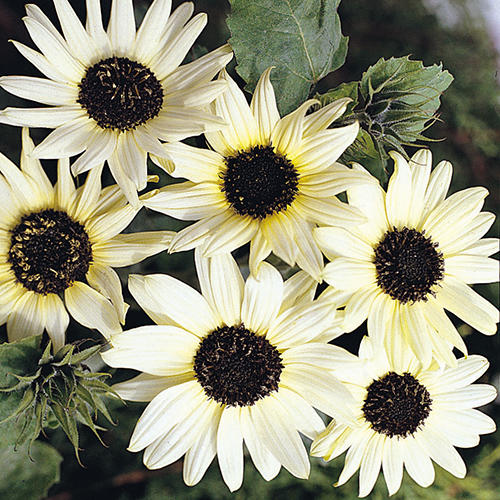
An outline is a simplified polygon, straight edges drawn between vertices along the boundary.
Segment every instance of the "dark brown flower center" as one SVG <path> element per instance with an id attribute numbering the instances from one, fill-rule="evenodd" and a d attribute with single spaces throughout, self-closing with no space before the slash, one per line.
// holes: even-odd
<path id="1" fill-rule="evenodd" d="M 80 83 L 78 101 L 90 117 L 95 120 L 100 127 L 124 131 L 133 129 L 158 115 L 162 107 L 163 101 L 163 87 L 151 70 L 139 63 L 123 57 L 113 57 L 101 61 L 88 68 L 85 76 Z"/>
<path id="2" fill-rule="evenodd" d="M 377 282 L 379 287 L 394 299 L 398 300 L 403 303 L 427 300 L 427 294 L 432 293 L 431 288 L 443 278 L 444 270 L 444 261 L 442 253 L 437 250 L 438 244 L 433 242 L 421 232 L 405 227 L 400 230 L 394 229 L 386 233 L 374 251 L 375 255 L 374 262 L 376 268 Z"/>
<path id="3" fill-rule="evenodd" d="M 194 368 L 195 376 L 205 391 L 206 395 L 219 403 L 231 406 L 251 406 L 258 400 L 277 390 L 283 367 L 279 351 L 264 337 L 256 334 L 247 329 L 242 325 L 227 327 L 219 327 L 202 340 L 194 358 Z"/>
<path id="4" fill-rule="evenodd" d="M 48 209 L 23 216 L 18 224 L 11 232 L 11 245 L 8 256 L 8 260 L 17 279 L 24 287 L 39 294 L 58 293 L 62 292 L 75 281 L 84 279 L 92 259 L 92 250 L 90 241 L 84 226 L 74 220 L 65 212 Z"/>
<path id="5" fill-rule="evenodd" d="M 431 410 L 432 401 L 426 388 L 408 372 L 401 375 L 394 372 L 390 372 L 372 383 L 367 390 L 367 395 L 362 409 L 365 418 L 376 432 L 392 437 L 396 436 L 405 437 L 415 432 L 425 421 Z"/>
<path id="6" fill-rule="evenodd" d="M 225 158 L 227 168 L 222 177 L 223 184 L 222 189 L 228 202 L 239 215 L 248 215 L 256 219 L 263 219 L 269 215 L 285 210 L 294 200 L 298 192 L 298 174 L 292 162 L 284 156 L 277 153 L 269 146 L 257 146 L 247 151 L 240 151 L 236 155 Z"/>

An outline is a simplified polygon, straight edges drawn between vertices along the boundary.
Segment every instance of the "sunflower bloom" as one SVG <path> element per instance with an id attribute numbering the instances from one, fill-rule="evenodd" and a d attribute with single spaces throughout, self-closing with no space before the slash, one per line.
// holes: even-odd
<path id="1" fill-rule="evenodd" d="M 347 424 L 332 421 L 325 431 L 312 443 L 311 454 L 330 460 L 347 451 L 344 468 L 335 487 L 344 484 L 359 469 L 359 494 L 362 498 L 370 493 L 382 468 L 389 495 L 396 493 L 401 485 L 404 465 L 409 476 L 423 488 L 433 484 L 435 474 L 432 460 L 458 478 L 463 478 L 466 473 L 466 465 L 454 447 L 470 448 L 479 445 L 479 435 L 495 432 L 495 424 L 492 419 L 474 408 L 490 402 L 496 397 L 495 387 L 484 384 L 471 384 L 487 370 L 489 363 L 483 356 L 474 355 L 459 359 L 456 366 L 437 368 L 436 363 L 425 369 L 409 350 L 395 363 L 390 362 L 384 349 L 365 336 L 361 344 L 358 358 L 354 356 L 347 369 L 337 370 L 334 374 L 346 385 L 356 402 L 350 407 L 355 418 Z"/>
<path id="2" fill-rule="evenodd" d="M 229 124 L 220 131 L 205 134 L 213 151 L 173 143 L 164 146 L 164 156 L 172 159 L 175 166 L 172 176 L 187 178 L 188 182 L 167 186 L 147 202 L 147 207 L 183 220 L 198 220 L 198 222 L 179 232 L 172 242 L 171 252 L 194 248 L 203 243 L 207 256 L 231 251 L 250 241 L 250 267 L 254 273 L 258 264 L 272 252 L 291 266 L 296 264 L 318 280 L 323 266 L 323 257 L 312 236 L 312 230 L 318 225 L 331 225 L 336 222 L 356 224 L 364 220 L 357 209 L 341 202 L 334 196 L 352 186 L 373 182 L 371 177 L 335 162 L 356 137 L 359 129 L 358 123 L 331 129 L 326 128 L 345 111 L 349 99 L 340 99 L 306 116 L 306 112 L 319 101 L 309 99 L 295 111 L 280 119 L 270 78 L 270 68 L 260 76 L 250 107 L 243 93 L 224 70 L 218 80 L 228 82 L 228 90 L 214 101 L 211 109 Z M 159 165 L 170 171 L 170 163 L 156 158 Z"/>
<path id="3" fill-rule="evenodd" d="M 202 294 L 168 275 L 130 276 L 129 289 L 136 300 L 157 325 L 136 328 L 114 336 L 111 349 L 101 355 L 110 366 L 130 368 L 145 372 L 131 380 L 113 387 L 124 400 L 151 401 L 136 425 L 129 448 L 132 452 L 145 449 L 144 464 L 151 469 L 161 468 L 184 456 L 184 479 L 187 485 L 198 484 L 216 454 L 224 481 L 233 492 L 240 487 L 243 479 L 243 442 L 245 442 L 255 466 L 267 481 L 277 476 L 282 465 L 296 477 L 307 478 L 310 466 L 308 456 L 299 432 L 313 439 L 325 427 L 315 408 L 333 415 L 342 421 L 352 417 L 344 415 L 345 399 L 351 396 L 329 372 L 348 355 L 344 350 L 326 343 L 339 334 L 330 300 L 312 299 L 317 284 L 305 272 L 299 272 L 284 283 L 279 272 L 268 263 L 261 263 L 256 276 L 249 277 L 245 283 L 231 254 L 223 254 L 207 259 L 196 251 L 196 264 Z"/>
<path id="4" fill-rule="evenodd" d="M 419 150 L 408 163 L 399 153 L 390 153 L 396 164 L 386 194 L 379 185 L 357 187 L 348 191 L 349 203 L 364 213 L 368 221 L 355 228 L 319 228 L 315 230 L 315 239 L 331 262 L 325 266 L 323 277 L 328 283 L 350 295 L 345 308 L 345 331 L 352 331 L 368 317 L 368 335 L 384 343 L 392 356 L 397 359 L 403 346 L 408 345 L 425 366 L 429 365 L 433 356 L 441 362 L 455 364 L 452 348 L 456 347 L 467 355 L 466 345 L 443 309 L 449 311 L 482 333 L 491 335 L 496 332 L 499 315 L 497 308 L 471 289 L 467 284 L 496 282 L 499 275 L 499 261 L 488 257 L 499 250 L 499 240 L 494 238 L 481 239 L 491 226 L 495 218 L 493 214 L 480 211 L 488 191 L 481 187 L 465 189 L 446 198 L 452 175 L 452 165 L 444 160 L 431 172 L 432 158 L 429 150 Z"/>
<path id="5" fill-rule="evenodd" d="M 76 321 L 89 328 L 95 328 L 107 337 L 120 331 L 128 307 L 123 299 L 120 279 L 112 267 L 128 266 L 166 249 L 174 233 L 167 231 L 119 234 L 132 220 L 139 210 L 128 203 L 118 186 L 114 185 L 101 189 L 102 164 L 90 171 L 83 186 L 76 189 L 70 173 L 68 159 L 58 162 L 58 181 L 53 187 L 40 164 L 31 154 L 34 147 L 27 129 L 23 129 L 23 145 L 20 169 L 4 156 L 0 155 L 0 196 L 2 203 L 0 214 L 0 323 L 6 323 L 9 341 L 40 334 L 46 329 L 56 350 L 64 344 L 70 314 Z"/>
<path id="6" fill-rule="evenodd" d="M 63 158 L 83 154 L 71 165 L 74 176 L 107 161 L 111 172 L 131 203 L 138 205 L 137 191 L 145 188 L 147 181 L 147 153 L 163 154 L 160 141 L 176 141 L 219 128 L 223 122 L 218 118 L 201 110 L 226 88 L 224 82 L 210 81 L 232 57 L 230 47 L 224 46 L 187 65 L 179 66 L 207 23 L 207 15 L 202 12 L 191 19 L 193 3 L 184 3 L 171 14 L 171 0 L 154 0 L 137 32 L 132 0 L 113 0 L 108 28 L 104 31 L 99 0 L 87 0 L 87 23 L 85 29 L 67 0 L 53 0 L 64 36 L 60 34 L 51 22 L 36 5 L 26 5 L 25 26 L 40 52 L 14 41 L 17 49 L 48 78 L 5 76 L 0 78 L 0 86 L 17 96 L 51 106 L 43 108 L 7 108 L 0 113 L 0 122 L 18 126 L 54 128 L 52 132 L 32 153 L 37 158 Z"/>

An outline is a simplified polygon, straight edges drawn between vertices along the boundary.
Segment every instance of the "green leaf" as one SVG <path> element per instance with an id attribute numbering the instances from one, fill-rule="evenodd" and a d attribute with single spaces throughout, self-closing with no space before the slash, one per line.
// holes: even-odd
<path id="1" fill-rule="evenodd" d="M 343 65 L 346 56 L 348 39 L 342 35 L 339 16 L 336 11 L 341 0 L 230 0 L 231 8 L 228 24 L 231 34 L 230 43 L 235 53 L 238 65 L 236 69 L 247 84 L 247 89 L 252 92 L 262 72 L 270 66 L 276 66 L 271 75 L 279 108 L 282 114 L 286 114 L 298 107 L 309 95 L 312 86 L 329 73 Z"/>
<path id="2" fill-rule="evenodd" d="M 40 336 L 27 338 L 13 343 L 0 343 L 0 388 L 15 387 L 19 382 L 19 377 L 27 376 L 37 370 L 38 366 L 37 362 L 40 356 Z M 29 438 L 35 426 L 35 421 L 29 418 L 26 413 L 9 420 L 0 425 L 0 449 L 16 444 L 21 444 Z M 0 421 L 6 420 L 14 414 L 26 402 L 24 390 L 16 390 L 12 392 L 0 392 Z"/>
<path id="3" fill-rule="evenodd" d="M 41 355 L 40 348 L 40 344 L 41 336 L 29 337 L 13 343 L 4 343 L 0 344 L 0 388 L 5 388 L 13 386 L 17 384 L 18 380 L 14 375 L 24 376 L 33 374 L 38 369 L 38 361 Z"/>
<path id="4" fill-rule="evenodd" d="M 359 163 L 384 184 L 388 178 L 386 169 L 387 161 L 387 157 L 383 150 L 377 149 L 377 144 L 373 140 L 369 133 L 362 129 L 361 129 L 354 143 L 345 151 L 340 160 L 343 163 L 348 163 L 355 162 Z"/>
<path id="5" fill-rule="evenodd" d="M 327 92 L 323 94 L 317 94 L 313 97 L 320 101 L 322 107 L 327 105 L 336 100 L 347 97 L 351 98 L 352 102 L 348 104 L 347 108 L 343 116 L 344 118 L 349 116 L 357 105 L 358 103 L 358 92 L 359 82 L 350 82 L 348 83 L 343 83 L 334 89 L 332 89 Z"/>
<path id="6" fill-rule="evenodd" d="M 0 462 L 2 466 L 2 471 L 0 475 L 0 498 L 11 500 L 39 500 L 46 497 L 50 487 L 60 480 L 60 465 L 62 458 L 58 452 L 50 445 L 36 441 L 32 445 L 29 456 L 27 446 L 16 450 L 12 447 L 0 449 Z"/>
<path id="7" fill-rule="evenodd" d="M 421 61 L 413 61 L 407 56 L 402 58 L 381 59 L 363 74 L 360 84 L 360 93 L 365 103 L 365 111 L 370 118 L 369 129 L 372 136 L 383 145 L 392 149 L 402 145 L 426 139 L 422 134 L 437 118 L 435 114 L 440 105 L 440 97 L 452 82 L 453 78 L 449 72 L 442 69 L 442 64 L 425 67 Z"/>

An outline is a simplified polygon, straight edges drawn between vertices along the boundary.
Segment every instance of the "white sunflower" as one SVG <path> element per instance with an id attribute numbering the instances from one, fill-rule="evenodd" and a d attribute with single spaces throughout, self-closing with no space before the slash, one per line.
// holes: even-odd
<path id="1" fill-rule="evenodd" d="M 479 435 L 494 432 L 496 427 L 493 419 L 473 408 L 492 402 L 496 395 L 495 387 L 484 384 L 471 384 L 487 370 L 489 363 L 483 356 L 474 355 L 460 359 L 455 367 L 437 368 L 435 362 L 426 369 L 409 350 L 395 363 L 390 362 L 383 347 L 365 337 L 360 345 L 359 358 L 354 356 L 349 366 L 334 373 L 343 382 L 355 400 L 354 404 L 347 402 L 346 406 L 351 408 L 355 417 L 350 423 L 332 421 L 327 428 L 312 444 L 311 454 L 329 460 L 339 456 L 347 450 L 344 468 L 335 486 L 340 486 L 349 480 L 359 468 L 359 496 L 364 497 L 370 493 L 382 468 L 389 495 L 396 493 L 400 487 L 403 475 L 403 465 L 412 479 L 425 488 L 433 483 L 435 473 L 432 460 L 455 476 L 463 479 L 466 473 L 466 465 L 454 447 L 470 448 L 479 444 Z"/>
<path id="2" fill-rule="evenodd" d="M 335 195 L 352 186 L 374 182 L 371 177 L 335 162 L 356 137 L 359 129 L 358 123 L 336 128 L 326 128 L 343 114 L 350 99 L 340 99 L 306 116 L 307 111 L 319 101 L 309 99 L 295 111 L 280 119 L 270 78 L 271 67 L 261 75 L 249 107 L 243 93 L 224 70 L 218 81 L 228 81 L 228 90 L 214 101 L 211 109 L 230 125 L 221 131 L 205 134 L 214 151 L 173 143 L 164 146 L 164 156 L 171 158 L 175 166 L 172 176 L 187 178 L 188 182 L 167 186 L 148 201 L 147 207 L 183 220 L 198 220 L 198 222 L 179 232 L 172 242 L 171 252 L 194 248 L 203 243 L 208 256 L 231 251 L 250 241 L 250 267 L 253 273 L 258 264 L 272 252 L 291 266 L 297 264 L 317 280 L 323 267 L 323 257 L 312 236 L 312 229 L 319 225 L 331 225 L 336 222 L 358 224 L 364 219 L 358 210 L 339 201 Z M 170 172 L 170 163 L 156 158 L 157 163 Z"/>
<path id="3" fill-rule="evenodd" d="M 431 172 L 432 158 L 429 150 L 419 150 L 409 162 L 396 152 L 390 153 L 396 164 L 386 194 L 379 185 L 361 186 L 348 190 L 349 203 L 358 208 L 368 218 L 366 223 L 350 228 L 324 227 L 315 230 L 315 239 L 331 263 L 325 266 L 323 278 L 337 289 L 350 294 L 345 309 L 345 332 L 353 331 L 368 317 L 368 334 L 377 341 L 384 342 L 391 355 L 397 358 L 403 345 L 408 345 L 425 366 L 429 365 L 433 356 L 441 362 L 455 364 L 456 360 L 452 353 L 453 345 L 467 355 L 466 347 L 460 335 L 444 311 L 446 309 L 482 333 L 491 335 L 496 332 L 499 315 L 497 308 L 471 289 L 467 284 L 496 282 L 499 275 L 499 262 L 488 257 L 499 250 L 499 240 L 495 238 L 481 239 L 491 226 L 495 218 L 492 213 L 480 212 L 488 191 L 481 187 L 465 189 L 446 198 L 452 175 L 452 165 L 444 160 Z"/>
<path id="4" fill-rule="evenodd" d="M 83 186 L 76 189 L 70 173 L 68 159 L 58 162 L 58 181 L 53 187 L 40 164 L 31 154 L 34 147 L 27 129 L 23 129 L 23 145 L 20 169 L 0 153 L 0 197 L 2 204 L 0 211 L 0 324 L 7 323 L 8 338 L 11 342 L 28 336 L 40 334 L 46 329 L 56 350 L 64 344 L 69 318 L 68 311 L 75 320 L 87 327 L 97 329 L 107 337 L 120 331 L 128 306 L 123 299 L 120 279 L 112 268 L 130 265 L 166 249 L 174 233 L 170 231 L 118 234 L 128 226 L 139 210 L 128 203 L 119 187 L 115 185 L 101 189 L 102 164 L 90 171 Z"/>
<path id="5" fill-rule="evenodd" d="M 226 88 L 225 82 L 211 80 L 233 57 L 227 44 L 184 66 L 179 66 L 208 21 L 206 14 L 201 13 L 190 19 L 194 8 L 192 3 L 184 3 L 171 14 L 171 0 L 154 0 L 136 33 L 133 0 L 113 0 L 107 32 L 103 28 L 100 0 L 87 0 L 87 23 L 85 29 L 67 0 L 53 0 L 64 36 L 60 34 L 51 22 L 36 5 L 26 5 L 25 26 L 40 53 L 18 42 L 13 42 L 18 50 L 48 78 L 5 76 L 0 78 L 0 86 L 17 96 L 51 106 L 43 108 L 7 108 L 0 113 L 0 122 L 18 126 L 55 128 L 32 153 L 37 158 L 64 158 L 84 153 L 71 165 L 74 176 L 107 161 L 113 176 L 131 203 L 138 204 L 137 191 L 145 188 L 147 181 L 147 153 L 163 154 L 160 141 L 176 141 L 219 128 L 223 123 L 221 119 L 201 110 Z"/>
<path id="6" fill-rule="evenodd" d="M 184 455 L 184 481 L 189 485 L 198 484 L 216 454 L 224 481 L 233 492 L 240 487 L 243 479 L 243 441 L 256 467 L 266 480 L 274 479 L 282 465 L 298 478 L 307 478 L 310 467 L 308 456 L 299 432 L 312 439 L 324 428 L 323 421 L 312 407 L 333 415 L 342 421 L 351 418 L 343 412 L 350 393 L 328 372 L 349 354 L 326 342 L 340 334 L 330 300 L 312 299 L 317 285 L 305 272 L 299 272 L 284 283 L 279 272 L 268 263 L 260 264 L 257 275 L 244 281 L 236 263 L 229 253 L 206 259 L 196 251 L 196 263 L 202 294 L 168 275 L 130 276 L 129 287 L 132 295 L 157 325 L 140 327 L 113 336 L 111 349 L 101 355 L 110 366 L 130 368 L 145 372 L 130 381 L 113 386 L 122 398 L 135 401 L 151 401 L 137 423 L 128 449 L 135 452 L 145 449 L 144 462 L 148 468 L 157 469 L 176 461 Z"/>

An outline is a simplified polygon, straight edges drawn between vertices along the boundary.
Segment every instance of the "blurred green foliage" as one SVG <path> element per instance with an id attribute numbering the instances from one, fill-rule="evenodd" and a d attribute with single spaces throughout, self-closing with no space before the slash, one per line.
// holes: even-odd
<path id="1" fill-rule="evenodd" d="M 373 3 L 362 0 L 345 0 L 338 6 L 343 33 L 350 38 L 346 64 L 319 83 L 315 90 L 322 94 L 345 82 L 359 81 L 367 68 L 381 58 L 402 57 L 408 55 L 428 66 L 441 63 L 456 79 L 441 99 L 440 120 L 428 131 L 431 137 L 444 140 L 431 145 L 436 163 L 444 158 L 455 164 L 452 191 L 475 185 L 484 185 L 492 191 L 485 207 L 497 213 L 500 202 L 500 95 L 497 78 L 496 55 L 482 23 L 469 10 L 478 4 L 464 0 L 448 0 L 459 20 L 453 27 L 445 27 L 423 0 L 379 0 Z M 75 460 L 72 447 L 61 430 L 47 430 L 46 440 L 62 454 L 61 481 L 49 491 L 51 500 L 155 500 L 188 499 L 204 500 L 229 498 L 255 500 L 297 500 L 307 498 L 322 499 L 351 499 L 357 496 L 356 477 L 340 488 L 332 488 L 342 468 L 343 456 L 327 464 L 313 458 L 310 481 L 300 481 L 283 471 L 269 484 L 261 478 L 247 457 L 244 484 L 241 490 L 231 495 L 223 483 L 215 460 L 200 485 L 189 489 L 182 481 L 182 465 L 178 463 L 159 471 L 149 471 L 141 464 L 141 455 L 126 452 L 128 440 L 144 405 L 131 403 L 126 407 L 112 401 L 112 412 L 120 424 L 103 435 L 108 448 L 103 448 L 88 429 L 82 429 L 80 445 L 83 468 Z M 470 470 L 465 480 L 459 480 L 438 468 L 435 485 L 427 489 L 419 488 L 406 476 L 396 499 L 470 499 L 495 500 L 500 497 L 500 438 L 498 434 L 483 437 L 478 448 L 460 451 Z M 56 453 L 44 443 L 36 443 L 32 463 L 23 448 L 1 458 L 0 477 L 13 487 L 0 486 L 0 499 L 11 500 L 34 498 L 25 483 L 46 487 L 58 477 L 54 468 L 45 474 L 46 453 Z M 24 11 L 22 1 L 0 0 L 1 53 L 0 74 L 38 75 L 6 40 L 13 39 L 32 45 L 21 21 Z M 191 56 L 223 44 L 230 36 L 225 20 L 229 12 L 229 3 L 224 0 L 195 0 L 196 11 L 209 12 L 209 23 Z M 196 286 L 192 252 L 172 255 L 162 254 L 120 272 L 125 287 L 128 272 L 144 273 L 165 272 Z M 480 382 L 492 383 L 500 377 L 500 338 L 483 336 L 463 324 L 461 328 L 471 353 L 482 353 L 490 358 L 491 368 Z M 171 229 L 178 230 L 183 224 L 168 217 L 144 211 L 132 224 L 131 230 Z M 1 125 L 1 151 L 17 163 L 19 158 L 20 130 Z M 128 327 L 151 323 L 124 288 L 126 299 L 131 305 L 127 322 Z M 353 333 L 340 337 L 336 343 L 356 352 L 364 327 Z M 499 302 L 499 287 L 495 284 L 477 286 L 477 290 L 493 302 Z M 72 322 L 67 336 L 72 340 L 87 338 L 90 332 Z M 0 107 L 30 104 L 0 91 Z M 52 0 L 33 0 L 52 19 L 56 19 Z M 388 498 L 383 481 L 380 477 L 370 499 Z M 85 11 L 85 0 L 70 0 L 82 19 Z M 144 13 L 151 0 L 134 0 L 138 14 Z M 113 372 L 116 381 L 133 376 L 132 372 Z M 498 421 L 500 408 L 492 404 L 487 410 Z M 244 248 L 236 254 L 244 265 L 248 249 Z M 33 135 L 36 143 L 45 135 L 46 131 L 37 130 Z M 101 0 L 106 17 L 111 0 Z M 160 171 L 160 186 L 170 181 Z M 498 220 L 489 236 L 498 235 Z M 54 170 L 54 162 L 47 162 L 50 175 Z M 5 340 L 5 328 L 0 330 L 0 341 Z M 198 138 L 192 142 L 200 146 L 204 142 Z M 51 465 L 57 462 L 54 454 L 50 460 Z M 173 0 L 174 7 L 182 2 Z M 410 155 L 415 148 L 406 150 Z"/>

